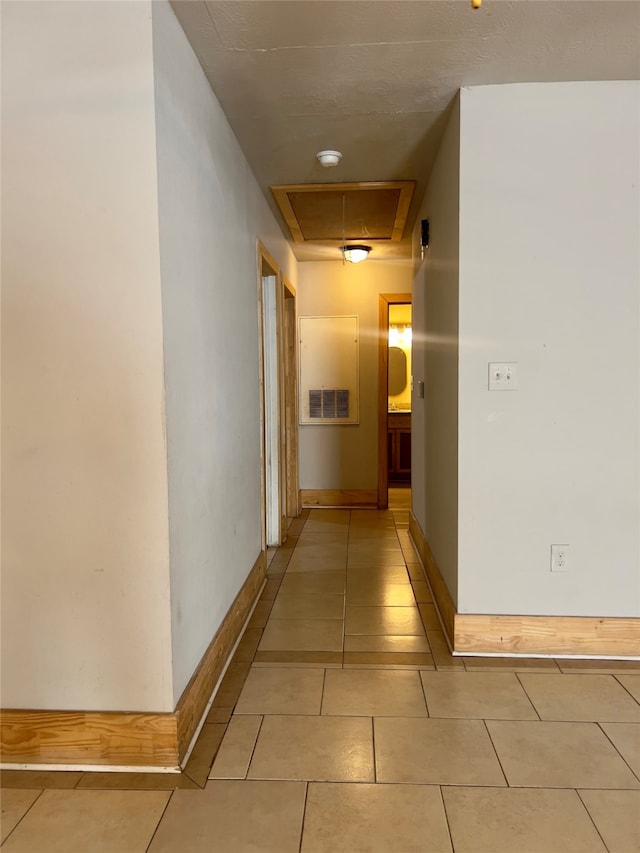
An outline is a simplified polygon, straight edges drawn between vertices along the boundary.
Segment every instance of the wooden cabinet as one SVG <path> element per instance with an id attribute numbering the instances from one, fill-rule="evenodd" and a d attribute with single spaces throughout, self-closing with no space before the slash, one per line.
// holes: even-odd
<path id="1" fill-rule="evenodd" d="M 410 481 L 411 469 L 411 415 L 407 413 L 388 413 L 388 477 L 389 483 L 405 483 Z"/>

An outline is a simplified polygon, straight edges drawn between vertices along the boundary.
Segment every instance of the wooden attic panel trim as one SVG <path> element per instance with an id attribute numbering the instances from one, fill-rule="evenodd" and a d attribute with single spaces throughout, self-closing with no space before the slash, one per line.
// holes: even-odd
<path id="1" fill-rule="evenodd" d="M 392 237 L 392 241 L 401 241 L 402 239 L 408 216 L 411 203 L 415 188 L 415 182 L 406 182 L 404 187 L 401 187 Z"/>
<path id="2" fill-rule="evenodd" d="M 277 185 L 270 187 L 275 195 L 276 191 L 293 192 L 314 192 L 321 191 L 329 193 L 334 192 L 341 193 L 351 191 L 361 191 L 387 189 L 402 189 L 408 187 L 413 191 L 415 185 L 415 181 L 371 181 L 369 182 L 322 183 L 307 184 Z"/>
<path id="3" fill-rule="evenodd" d="M 338 240 L 347 239 L 401 241 L 415 187 L 415 181 L 379 181 L 326 184 L 308 184 L 272 186 L 271 191 L 296 243 Z M 350 202 L 346 205 L 344 228 L 341 200 L 336 199 L 328 216 L 321 210 L 322 201 L 331 204 L 331 195 L 350 195 Z M 305 195 L 315 196 L 311 205 L 306 206 L 307 221 L 300 221 L 300 211 L 295 209 Z M 380 197 L 380 203 L 375 211 L 366 211 L 366 194 L 376 192 Z M 387 218 L 381 211 L 385 200 L 389 210 Z M 313 234 L 314 221 L 316 228 L 321 227 L 317 233 Z M 354 208 L 354 198 L 359 196 L 358 202 Z"/>
<path id="4" fill-rule="evenodd" d="M 294 242 L 299 243 L 305 242 L 305 240 L 289 198 L 288 187 L 272 187 L 270 188 L 285 221 L 291 233 Z"/>
<path id="5" fill-rule="evenodd" d="M 384 189 L 373 192 L 348 191 L 342 194 L 315 192 L 290 193 L 289 198 L 305 241 L 382 240 L 391 240 L 395 224 L 400 191 L 396 189 Z"/>

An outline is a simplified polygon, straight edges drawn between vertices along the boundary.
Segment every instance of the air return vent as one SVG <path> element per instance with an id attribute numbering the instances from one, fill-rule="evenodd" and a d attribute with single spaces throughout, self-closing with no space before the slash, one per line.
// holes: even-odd
<path id="1" fill-rule="evenodd" d="M 309 390 L 309 417 L 312 419 L 326 418 L 333 419 L 345 419 L 349 417 L 349 392 L 347 389 L 337 390 Z"/>

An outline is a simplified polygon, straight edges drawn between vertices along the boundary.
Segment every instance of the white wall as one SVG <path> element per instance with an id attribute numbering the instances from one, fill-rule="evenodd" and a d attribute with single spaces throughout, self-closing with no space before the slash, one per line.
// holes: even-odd
<path id="1" fill-rule="evenodd" d="M 259 236 L 290 281 L 296 282 L 296 262 L 261 193 L 225 117 L 168 3 L 153 3 L 162 292 L 164 325 L 171 554 L 171 603 L 175 702 L 179 697 L 261 551 L 260 418 L 256 240 Z"/>
<path id="2" fill-rule="evenodd" d="M 459 611 L 464 612 L 622 616 L 640 616 L 639 398 L 640 182 L 640 84 L 631 82 L 491 86 L 462 90 L 460 260 Z M 487 366 L 490 361 L 519 362 L 519 391 L 487 392 Z M 550 543 L 570 544 L 568 574 L 550 573 Z"/>
<path id="3" fill-rule="evenodd" d="M 103 710 L 168 710 L 172 707 L 166 462 L 164 437 L 163 364 L 157 221 L 153 72 L 149 2 L 113 3 L 2 2 L 2 287 L 3 291 L 2 462 L 2 702 L 4 707 Z"/>
<path id="4" fill-rule="evenodd" d="M 341 262 L 306 262 L 299 265 L 297 307 L 299 316 L 336 316 L 357 315 L 359 319 L 359 361 L 360 425 L 303 425 L 299 431 L 300 489 L 356 489 L 369 490 L 377 488 L 377 425 L 378 317 L 380 293 L 411 293 L 412 266 L 410 261 L 375 261 L 372 257 L 359 265 Z"/>
<path id="5" fill-rule="evenodd" d="M 430 224 L 430 245 L 414 280 L 413 336 L 412 463 L 412 508 L 417 521 L 427 539 L 452 596 L 456 601 L 458 576 L 458 364 L 459 188 L 460 106 L 456 98 L 443 136 L 416 227 L 420 232 L 420 220 L 427 218 Z M 425 382 L 425 397 L 420 400 L 417 391 L 418 380 Z"/>

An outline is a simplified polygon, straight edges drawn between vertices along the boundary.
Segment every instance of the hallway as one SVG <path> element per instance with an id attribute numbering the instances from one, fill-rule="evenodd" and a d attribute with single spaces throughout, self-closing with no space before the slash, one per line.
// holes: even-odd
<path id="1" fill-rule="evenodd" d="M 270 551 L 267 583 L 219 690 L 186 770 L 180 775 L 5 771 L 2 775 L 3 853 L 102 853 L 172 853 L 273 851 L 277 853 L 454 851 L 458 853 L 592 853 L 633 853 L 640 849 L 640 664 L 634 663 L 459 658 L 449 654 L 422 570 L 408 535 L 408 508 L 384 510 L 306 510 L 293 524 L 284 547 Z M 396 507 L 409 493 L 405 489 L 392 503 Z"/>

